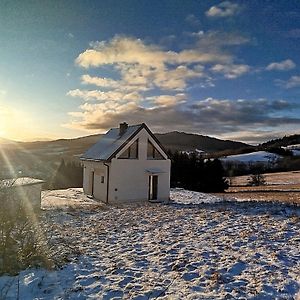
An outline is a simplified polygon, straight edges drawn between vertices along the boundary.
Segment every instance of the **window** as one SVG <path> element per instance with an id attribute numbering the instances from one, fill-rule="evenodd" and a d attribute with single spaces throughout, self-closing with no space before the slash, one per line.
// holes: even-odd
<path id="1" fill-rule="evenodd" d="M 147 152 L 147 159 L 151 159 L 162 160 L 164 159 L 162 155 L 160 153 L 150 141 L 148 139 Z"/>
<path id="2" fill-rule="evenodd" d="M 101 183 L 104 183 L 104 176 L 101 176 Z"/>
<path id="3" fill-rule="evenodd" d="M 138 140 L 136 140 L 133 144 L 122 153 L 119 157 L 121 159 L 137 159 L 138 157 Z"/>

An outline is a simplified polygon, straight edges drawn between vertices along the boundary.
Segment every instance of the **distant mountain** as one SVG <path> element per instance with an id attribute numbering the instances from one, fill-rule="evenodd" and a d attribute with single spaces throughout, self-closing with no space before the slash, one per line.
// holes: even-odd
<path id="1" fill-rule="evenodd" d="M 251 146 L 240 142 L 236 142 L 228 140 L 224 140 L 196 134 L 190 134 L 182 132 L 177 132 L 173 132 L 160 134 L 160 133 L 155 134 L 155 135 L 165 148 L 174 151 L 195 151 L 196 149 L 208 152 L 214 152 L 228 150 L 234 150 Z M 46 155 L 55 155 L 55 153 L 65 156 L 77 156 L 85 152 L 92 145 L 99 141 L 103 135 L 97 134 L 98 135 L 93 135 L 70 139 L 60 139 L 52 141 L 42 141 L 22 143 L 22 148 L 31 151 Z"/>
<path id="2" fill-rule="evenodd" d="M 206 152 L 215 152 L 227 150 L 235 150 L 247 147 L 247 148 L 252 146 L 244 143 L 227 140 L 223 140 L 206 136 L 196 134 L 192 134 L 181 132 L 173 131 L 175 132 L 171 132 L 162 134 L 155 134 L 159 141 L 163 144 L 165 148 L 169 149 L 172 151 L 178 150 L 179 151 L 195 151 L 196 149 L 205 151 Z"/>
<path id="3" fill-rule="evenodd" d="M 11 140 L 0 137 L 0 145 L 3 145 L 14 144 L 15 142 Z"/>
<path id="4" fill-rule="evenodd" d="M 50 141 L 22 142 L 16 142 L 6 141 L 1 146 L 0 157 L 0 177 L 7 178 L 16 174 L 22 174 L 29 177 L 40 178 L 47 181 L 51 179 L 55 174 L 62 158 L 67 162 L 74 159 L 78 161 L 79 157 L 89 148 L 94 144 L 100 140 L 103 135 L 99 134 L 70 139 L 61 139 Z M 172 132 L 163 134 L 155 134 L 166 149 L 182 151 L 195 151 L 196 149 L 208 152 L 215 152 L 225 150 L 230 153 L 241 151 L 235 149 L 249 147 L 249 145 L 237 142 L 220 140 L 215 138 L 194 134 L 189 134 L 181 132 Z"/>
<path id="5" fill-rule="evenodd" d="M 262 148 L 267 147 L 267 148 L 272 147 L 287 147 L 285 146 L 300 144 L 300 135 L 298 134 L 293 134 L 295 135 L 286 136 L 263 143 L 260 145 Z"/>
<path id="6" fill-rule="evenodd" d="M 50 141 L 46 141 L 26 142 L 22 143 L 22 148 L 28 150 L 35 152 L 39 152 L 44 155 L 53 155 L 58 154 L 62 156 L 78 156 L 83 153 L 91 146 L 96 143 L 104 135 L 100 134 L 96 134 L 98 135 L 93 135 L 76 138 L 70 139 L 61 139 Z"/>

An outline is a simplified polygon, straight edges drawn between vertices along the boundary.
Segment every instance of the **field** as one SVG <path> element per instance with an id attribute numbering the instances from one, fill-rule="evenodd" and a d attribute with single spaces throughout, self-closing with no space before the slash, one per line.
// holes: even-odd
<path id="1" fill-rule="evenodd" d="M 264 174 L 265 180 L 265 185 L 259 186 L 247 186 L 249 176 L 245 176 L 233 177 L 231 180 L 231 185 L 224 196 L 227 197 L 233 197 L 237 199 L 244 200 L 274 201 L 279 202 L 286 202 L 300 204 L 300 171 L 293 171 L 295 172 L 290 172 L 272 173 Z"/>
<path id="2" fill-rule="evenodd" d="M 51 243 L 56 247 L 58 252 L 66 257 L 65 265 L 53 270 L 31 269 L 23 271 L 17 276 L 0 276 L 0 299 L 172 299 L 294 299 L 300 288 L 300 255 L 299 250 L 300 208 L 288 204 L 248 201 L 224 201 L 224 197 L 176 189 L 171 192 L 171 202 L 167 204 L 153 204 L 147 203 L 107 206 L 86 197 L 80 188 L 45 192 L 43 196 L 43 208 L 42 217 L 52 229 Z"/>

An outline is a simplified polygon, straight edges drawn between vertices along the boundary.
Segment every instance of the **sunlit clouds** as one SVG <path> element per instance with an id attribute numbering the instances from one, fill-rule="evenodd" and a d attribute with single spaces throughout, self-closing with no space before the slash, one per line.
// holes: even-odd
<path id="1" fill-rule="evenodd" d="M 239 4 L 228 1 L 224 1 L 217 5 L 210 7 L 208 11 L 206 13 L 207 16 L 213 18 L 219 18 L 230 17 L 235 15 L 240 12 L 240 8 Z"/>
<path id="2" fill-rule="evenodd" d="M 87 74 L 81 75 L 81 84 L 86 87 L 70 90 L 66 95 L 79 98 L 88 103 L 79 106 L 80 111 L 69 113 L 74 119 L 67 126 L 84 129 L 97 129 L 102 130 L 106 129 L 114 122 L 118 122 L 125 118 L 131 123 L 134 118 L 138 121 L 154 123 L 152 113 L 160 115 L 160 108 L 163 114 L 163 122 L 167 122 L 166 117 L 166 109 L 170 109 L 168 115 L 172 114 L 172 119 L 177 118 L 176 111 L 185 110 L 184 103 L 188 102 L 187 89 L 194 84 L 200 84 L 202 88 L 214 86 L 212 75 L 216 73 L 221 73 L 227 78 L 236 78 L 249 71 L 249 66 L 234 64 L 235 58 L 228 49 L 233 46 L 245 44 L 249 41 L 242 36 L 231 34 L 224 34 L 220 32 L 210 32 L 200 35 L 192 35 L 193 39 L 190 45 L 179 51 L 173 51 L 154 44 L 146 43 L 140 39 L 136 39 L 131 37 L 117 36 L 108 41 L 95 42 L 91 44 L 91 48 L 86 50 L 77 57 L 76 64 L 86 70 L 90 69 L 101 68 L 108 65 L 119 74 L 118 79 L 102 76 L 94 76 Z M 135 117 L 130 117 L 131 114 L 140 114 Z"/>
<path id="3" fill-rule="evenodd" d="M 79 106 L 77 111 L 69 113 L 71 120 L 63 125 L 67 127 L 92 131 L 104 131 L 122 121 L 130 123 L 137 123 L 146 122 L 158 131 L 169 130 L 183 130 L 219 136 L 227 133 L 242 137 L 242 132 L 255 132 L 260 127 L 275 128 L 283 124 L 300 124 L 300 119 L 293 117 L 279 117 L 278 112 L 291 110 L 291 104 L 284 100 L 259 98 L 253 99 L 222 99 L 193 97 L 189 93 L 189 89 L 195 85 L 203 89 L 215 88 L 216 79 L 220 76 L 228 80 L 234 80 L 255 71 L 255 68 L 241 61 L 232 51 L 235 47 L 241 47 L 249 43 L 249 38 L 235 33 L 227 33 L 219 31 L 200 31 L 196 34 L 192 32 L 184 34 L 190 37 L 190 43 L 183 48 L 176 51 L 165 48 L 157 44 L 146 42 L 141 39 L 117 35 L 110 40 L 90 43 L 90 48 L 80 53 L 74 62 L 86 73 L 81 76 L 81 86 L 67 92 L 68 96 L 81 99 L 84 103 Z M 233 5 L 229 2 L 223 2 L 220 6 L 208 11 L 208 16 L 229 16 L 238 12 L 238 6 Z M 271 63 L 266 67 L 266 71 L 280 71 L 292 69 L 296 66 L 292 60 L 288 59 L 283 61 Z M 117 75 L 110 77 L 105 74 L 108 67 Z M 285 83 L 291 87 L 297 84 L 297 78 L 292 78 L 293 82 Z M 88 70 L 93 70 L 93 75 L 89 74 Z M 97 69 L 100 75 L 94 75 Z"/>
<path id="4" fill-rule="evenodd" d="M 215 64 L 211 69 L 212 71 L 216 73 L 220 73 L 224 75 L 224 77 L 230 79 L 234 79 L 250 71 L 250 67 L 247 65 L 237 65 L 235 64 L 227 65 Z"/>

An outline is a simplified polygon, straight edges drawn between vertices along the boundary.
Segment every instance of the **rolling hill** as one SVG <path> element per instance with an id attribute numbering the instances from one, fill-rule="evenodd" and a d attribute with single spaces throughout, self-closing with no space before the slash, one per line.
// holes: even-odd
<path id="1" fill-rule="evenodd" d="M 196 134 L 190 134 L 182 132 L 178 132 L 174 132 L 154 134 L 165 148 L 174 151 L 193 151 L 197 149 L 207 152 L 214 152 L 226 150 L 234 150 L 252 146 L 242 143 L 228 140 L 224 140 Z M 43 156 L 66 156 L 70 157 L 74 156 L 78 156 L 86 151 L 90 147 L 98 141 L 102 137 L 101 133 L 96 135 L 92 135 L 71 139 L 61 139 L 50 141 L 22 142 L 15 143 L 11 142 L 5 144 L 10 148 L 17 148 L 23 152 L 30 152 L 32 155 L 39 154 Z"/>
<path id="2" fill-rule="evenodd" d="M 15 142 L 11 140 L 4 138 L 0 137 L 0 145 L 3 145 L 14 144 Z"/>
<path id="3" fill-rule="evenodd" d="M 263 147 L 285 147 L 291 145 L 300 144 L 300 134 L 293 134 L 295 135 L 286 136 L 263 143 L 259 146 Z"/>
<path id="4" fill-rule="evenodd" d="M 227 140 L 223 140 L 206 136 L 196 134 L 192 134 L 181 132 L 173 131 L 175 132 L 171 132 L 162 134 L 155 134 L 159 140 L 166 149 L 170 149 L 172 151 L 178 150 L 179 151 L 192 151 L 198 149 L 207 152 L 215 152 L 227 150 L 234 150 L 247 147 L 252 147 L 249 145 L 244 143 Z"/>

